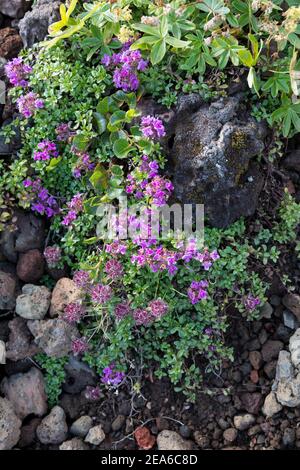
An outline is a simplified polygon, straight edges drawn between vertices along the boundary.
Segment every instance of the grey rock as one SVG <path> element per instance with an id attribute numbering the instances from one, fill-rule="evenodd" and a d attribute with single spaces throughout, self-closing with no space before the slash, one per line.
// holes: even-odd
<path id="1" fill-rule="evenodd" d="M 35 343 L 50 357 L 62 357 L 68 355 L 72 348 L 72 339 L 78 336 L 78 331 L 76 327 L 68 324 L 60 319 L 53 319 L 49 320 L 31 320 L 26 323 L 28 327 L 35 339 Z"/>
<path id="2" fill-rule="evenodd" d="M 268 302 L 266 302 L 260 309 L 260 316 L 261 318 L 270 319 L 272 317 L 273 309 L 272 305 Z"/>
<path id="3" fill-rule="evenodd" d="M 21 421 L 16 415 L 13 408 L 12 404 L 6 399 L 0 397 L 0 450 L 10 450 L 18 443 L 20 436 Z"/>
<path id="4" fill-rule="evenodd" d="M 279 354 L 276 370 L 276 380 L 292 380 L 294 375 L 293 365 L 292 364 L 291 359 L 291 355 L 288 351 L 282 350 Z"/>
<path id="5" fill-rule="evenodd" d="M 10 332 L 8 341 L 6 345 L 6 354 L 7 358 L 11 361 L 19 361 L 24 359 L 29 358 L 41 351 L 36 344 L 34 344 L 32 335 L 31 334 L 24 319 L 20 318 L 15 318 L 8 323 Z"/>
<path id="6" fill-rule="evenodd" d="M 21 18 L 24 16 L 25 12 L 29 10 L 32 2 L 29 0 L 1 0 L 0 3 L 0 12 L 3 14 L 12 18 Z"/>
<path id="7" fill-rule="evenodd" d="M 47 399 L 45 391 L 45 385 L 43 375 L 38 369 L 33 367 L 29 372 L 22 374 L 22 373 L 13 375 L 8 378 L 4 378 L 1 385 L 2 391 L 12 404 L 16 414 L 22 419 L 31 414 L 38 416 L 41 416 L 45 414 L 47 410 Z"/>
<path id="8" fill-rule="evenodd" d="M 292 362 L 295 367 L 299 367 L 300 365 L 300 328 L 298 328 L 295 333 L 291 337 L 289 343 L 289 347 L 291 354 L 291 358 Z"/>
<path id="9" fill-rule="evenodd" d="M 103 442 L 105 438 L 105 434 L 103 430 L 101 425 L 97 425 L 99 426 L 95 426 L 90 429 L 84 441 L 93 445 L 99 445 Z"/>
<path id="10" fill-rule="evenodd" d="M 61 1 L 37 0 L 33 6 L 32 11 L 28 12 L 25 16 L 19 23 L 20 35 L 26 48 L 31 47 L 35 43 L 43 40 L 47 35 L 49 26 L 59 18 L 59 7 L 62 2 Z"/>
<path id="11" fill-rule="evenodd" d="M 262 350 L 262 355 L 263 359 L 265 362 L 269 362 L 273 359 L 277 358 L 280 351 L 283 347 L 283 343 L 281 341 L 275 340 L 269 340 L 263 345 Z"/>
<path id="12" fill-rule="evenodd" d="M 300 405 L 300 372 L 294 379 L 290 381 L 286 380 L 282 380 L 278 381 L 276 389 L 276 397 L 279 403 L 285 406 L 292 407 L 296 407 Z"/>
<path id="13" fill-rule="evenodd" d="M 18 289 L 18 281 L 16 276 L 11 273 L 3 272 L 5 271 L 0 271 L 0 310 L 12 310 L 15 308 Z"/>
<path id="14" fill-rule="evenodd" d="M 44 286 L 37 286 L 30 284 L 26 284 L 22 289 L 22 295 L 17 297 L 16 306 L 16 313 L 20 316 L 26 319 L 31 320 L 42 320 L 45 316 L 50 306 L 51 294 L 50 290 Z"/>
<path id="15" fill-rule="evenodd" d="M 91 417 L 87 415 L 85 415 L 76 420 L 71 426 L 70 430 L 71 434 L 75 436 L 84 438 L 92 427 L 93 425 L 93 421 Z"/>
<path id="16" fill-rule="evenodd" d="M 13 232 L 5 231 L 1 234 L 0 244 L 3 253 L 6 258 L 13 263 L 17 262 L 19 252 L 20 253 L 24 253 L 30 250 L 37 249 L 43 249 L 45 237 L 45 225 L 43 220 L 35 216 L 31 213 L 26 213 L 16 210 L 13 215 L 16 222 L 17 230 Z"/>
<path id="17" fill-rule="evenodd" d="M 44 418 L 41 423 L 37 428 L 37 436 L 41 443 L 46 444 L 51 444 L 56 445 L 60 444 L 65 441 L 68 433 L 68 427 L 66 422 L 66 418 L 64 410 L 60 406 L 55 406 L 51 411 L 49 415 Z"/>
<path id="18" fill-rule="evenodd" d="M 59 450 L 66 451 L 78 451 L 89 450 L 89 447 L 79 438 L 76 437 L 74 438 L 64 442 L 59 446 Z"/>
<path id="19" fill-rule="evenodd" d="M 286 428 L 284 431 L 283 435 L 282 442 L 285 447 L 292 447 L 294 444 L 296 436 L 295 430 L 291 428 Z"/>
<path id="20" fill-rule="evenodd" d="M 111 427 L 114 432 L 118 431 L 122 428 L 125 423 L 126 419 L 124 415 L 118 415 L 114 420 L 112 423 Z"/>
<path id="21" fill-rule="evenodd" d="M 191 450 L 191 441 L 186 440 L 181 437 L 177 432 L 169 430 L 163 430 L 158 434 L 157 438 L 157 442 L 158 450 L 178 450 L 180 451 Z"/>
<path id="22" fill-rule="evenodd" d="M 283 321 L 285 326 L 290 329 L 294 330 L 298 328 L 299 327 L 299 323 L 293 314 L 288 310 L 284 310 L 283 315 Z"/>
<path id="23" fill-rule="evenodd" d="M 52 294 L 50 310 L 50 316 L 54 317 L 58 316 L 63 313 L 66 306 L 70 303 L 78 301 L 82 299 L 82 290 L 78 288 L 72 279 L 66 278 L 61 278 L 56 284 L 53 290 Z"/>
<path id="24" fill-rule="evenodd" d="M 229 428 L 223 432 L 223 438 L 227 441 L 231 443 L 236 441 L 238 433 L 238 431 L 234 428 Z"/>
<path id="25" fill-rule="evenodd" d="M 247 430 L 248 429 L 254 424 L 256 420 L 254 416 L 250 414 L 246 414 L 242 415 L 238 415 L 234 417 L 234 424 L 235 428 L 241 431 Z"/>
<path id="26" fill-rule="evenodd" d="M 272 417 L 280 411 L 282 410 L 282 406 L 278 402 L 276 398 L 276 396 L 274 392 L 270 392 L 265 399 L 265 401 L 263 406 L 262 411 L 265 416 L 269 418 Z"/>
<path id="27" fill-rule="evenodd" d="M 282 301 L 285 307 L 291 311 L 296 317 L 300 322 L 300 295 L 293 293 L 289 293 L 284 296 Z"/>
<path id="28" fill-rule="evenodd" d="M 222 98 L 211 104 L 203 104 L 194 112 L 182 114 L 182 103 L 174 119 L 174 128 L 169 144 L 169 158 L 174 177 L 174 198 L 181 203 L 204 203 L 206 214 L 213 225 L 219 227 L 225 227 L 242 216 L 249 216 L 253 214 L 256 208 L 259 194 L 263 184 L 263 176 L 257 165 L 253 162 L 253 158 L 263 150 L 266 133 L 266 127 L 262 124 L 258 125 L 247 113 L 241 112 L 241 105 L 243 98 L 243 94 L 232 97 Z"/>
<path id="29" fill-rule="evenodd" d="M 6 347 L 4 341 L 0 340 L 0 365 L 6 364 Z"/>
<path id="30" fill-rule="evenodd" d="M 68 393 L 73 394 L 79 393 L 83 390 L 88 386 L 92 386 L 96 385 L 97 377 L 94 371 L 86 364 L 71 356 L 68 362 L 65 367 L 66 375 L 66 379 L 63 385 L 63 390 Z"/>

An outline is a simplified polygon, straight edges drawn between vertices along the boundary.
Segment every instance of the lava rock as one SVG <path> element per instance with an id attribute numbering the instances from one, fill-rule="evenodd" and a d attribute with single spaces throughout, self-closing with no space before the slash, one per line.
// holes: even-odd
<path id="1" fill-rule="evenodd" d="M 21 421 L 16 415 L 13 408 L 12 404 L 6 399 L 0 397 L 0 450 L 10 450 L 18 443 L 20 436 Z"/>
<path id="2" fill-rule="evenodd" d="M 14 28 L 7 27 L 7 28 L 0 29 L 0 56 L 8 60 L 14 58 L 12 57 L 17 57 L 23 46 L 23 43 L 21 38 Z"/>
<path id="3" fill-rule="evenodd" d="M 125 424 L 126 418 L 124 415 L 118 415 L 114 420 L 111 425 L 112 431 L 116 432 L 120 430 L 123 426 Z"/>
<path id="4" fill-rule="evenodd" d="M 253 414 L 258 414 L 260 410 L 262 403 L 263 399 L 261 394 L 259 393 L 243 393 L 240 398 L 243 406 L 248 413 Z"/>
<path id="5" fill-rule="evenodd" d="M 282 439 L 282 442 L 285 448 L 286 447 L 292 448 L 294 444 L 296 435 L 295 430 L 291 428 L 286 428 L 284 431 Z"/>
<path id="6" fill-rule="evenodd" d="M 64 442 L 59 446 L 59 450 L 66 451 L 80 451 L 89 450 L 89 447 L 80 439 L 75 437 L 75 438 L 72 439 Z"/>
<path id="7" fill-rule="evenodd" d="M 82 292 L 75 284 L 72 279 L 66 278 L 62 278 L 57 282 L 52 294 L 51 304 L 50 309 L 50 316 L 55 317 L 63 313 L 66 306 L 70 303 L 72 303 L 82 299 Z"/>
<path id="8" fill-rule="evenodd" d="M 43 419 L 37 429 L 37 436 L 39 440 L 42 444 L 60 444 L 65 441 L 68 433 L 68 427 L 66 422 L 66 418 L 64 410 L 60 406 L 56 406 L 51 410 L 50 414 Z"/>
<path id="9" fill-rule="evenodd" d="M 251 351 L 249 354 L 249 360 L 252 366 L 255 370 L 259 370 L 261 367 L 263 362 L 261 354 L 259 351 Z"/>
<path id="10" fill-rule="evenodd" d="M 283 315 L 283 321 L 285 326 L 290 329 L 294 330 L 298 328 L 299 327 L 299 323 L 293 314 L 293 313 L 288 310 L 284 310 Z"/>
<path id="11" fill-rule="evenodd" d="M 79 418 L 71 425 L 70 432 L 73 436 L 84 438 L 92 427 L 93 425 L 93 421 L 91 417 L 87 415 L 85 415 Z"/>
<path id="12" fill-rule="evenodd" d="M 272 417 L 276 414 L 282 410 L 282 406 L 277 402 L 276 396 L 274 392 L 271 392 L 266 396 L 265 401 L 262 410 L 263 414 L 268 418 Z"/>
<path id="13" fill-rule="evenodd" d="M 177 432 L 169 430 L 163 430 L 158 434 L 157 438 L 157 442 L 158 450 L 172 450 L 170 451 L 178 450 L 180 451 L 191 450 L 192 444 L 191 446 L 191 441 L 184 440 Z"/>
<path id="14" fill-rule="evenodd" d="M 16 313 L 20 316 L 26 319 L 33 320 L 42 320 L 45 316 L 50 306 L 51 294 L 50 290 L 44 286 L 37 286 L 30 284 L 28 284 L 22 287 L 22 295 L 17 297 L 16 306 Z"/>
<path id="15" fill-rule="evenodd" d="M 291 311 L 296 317 L 299 322 L 300 320 L 300 295 L 293 293 L 289 293 L 284 296 L 282 301 L 285 307 Z"/>
<path id="16" fill-rule="evenodd" d="M 57 0 L 52 1 L 46 0 L 37 0 L 34 4 L 32 10 L 25 15 L 23 19 L 19 22 L 19 26 L 20 34 L 24 43 L 24 46 L 27 48 L 31 47 L 34 43 L 42 41 L 46 37 L 48 33 L 49 26 L 53 23 L 59 19 L 59 7 L 61 2 Z"/>
<path id="17" fill-rule="evenodd" d="M 235 442 L 237 438 L 238 433 L 236 429 L 234 428 L 229 428 L 223 432 L 223 438 L 227 441 L 231 443 Z"/>
<path id="18" fill-rule="evenodd" d="M 30 250 L 36 249 L 40 250 L 43 248 L 45 239 L 45 223 L 43 219 L 37 217 L 31 213 L 28 214 L 20 211 L 16 211 L 14 215 L 17 219 L 17 229 L 15 241 L 15 248 L 17 252 L 24 253 Z"/>
<path id="19" fill-rule="evenodd" d="M 289 343 L 289 349 L 291 353 L 291 358 L 292 362 L 295 367 L 299 367 L 300 365 L 300 328 L 298 329 L 297 329 L 293 336 L 291 336 Z"/>
<path id="20" fill-rule="evenodd" d="M 29 10 L 31 6 L 31 1 L 29 0 L 1 0 L 0 5 L 0 12 L 5 15 L 10 17 L 19 19 L 23 17 L 25 13 L 25 12 Z"/>
<path id="21" fill-rule="evenodd" d="M 65 367 L 66 375 L 66 379 L 63 385 L 63 390 L 68 393 L 73 394 L 79 393 L 83 390 L 88 386 L 96 386 L 97 377 L 94 371 L 86 364 L 71 356 L 68 362 Z"/>
<path id="22" fill-rule="evenodd" d="M 105 434 L 103 430 L 101 425 L 91 427 L 85 439 L 85 442 L 98 446 L 99 445 L 103 442 L 105 438 Z"/>
<path id="23" fill-rule="evenodd" d="M 253 160 L 264 148 L 264 139 L 266 135 L 266 127 L 262 122 L 258 125 L 249 114 L 241 112 L 241 106 L 245 96 L 241 94 L 227 98 L 222 98 L 210 104 L 205 103 L 195 107 L 194 113 L 189 106 L 185 114 L 179 108 L 174 119 L 174 130 L 170 142 L 169 157 L 174 177 L 174 198 L 181 203 L 204 204 L 206 213 L 212 225 L 219 227 L 226 227 L 240 217 L 252 215 L 255 211 L 263 184 L 262 172 Z"/>
<path id="24" fill-rule="evenodd" d="M 263 359 L 265 362 L 269 362 L 273 359 L 277 358 L 280 351 L 283 347 L 283 343 L 281 341 L 275 340 L 269 340 L 263 345 L 262 350 L 262 355 Z"/>
<path id="25" fill-rule="evenodd" d="M 15 308 L 17 295 L 18 291 L 18 281 L 15 275 L 0 270 L 0 310 L 12 310 Z"/>
<path id="26" fill-rule="evenodd" d="M 31 446 L 34 442 L 36 438 L 36 430 L 39 425 L 42 419 L 38 418 L 32 418 L 29 423 L 25 425 L 21 428 L 21 436 L 18 445 L 21 448 L 25 448 Z"/>
<path id="27" fill-rule="evenodd" d="M 246 414 L 242 415 L 238 415 L 234 417 L 234 424 L 235 428 L 241 431 L 244 431 L 248 429 L 252 426 L 254 425 L 255 421 L 256 421 L 254 416 L 250 414 Z"/>
<path id="28" fill-rule="evenodd" d="M 35 249 L 36 250 L 31 250 L 25 253 L 20 255 L 17 266 L 17 274 L 20 279 L 24 282 L 29 283 L 34 283 L 39 281 L 43 275 L 44 271 L 44 259 L 42 255 L 39 250 Z"/>
<path id="29" fill-rule="evenodd" d="M 35 342 L 48 356 L 60 358 L 66 356 L 72 349 L 72 340 L 79 335 L 78 331 L 76 327 L 68 324 L 60 319 L 53 319 L 49 320 L 36 320 L 27 322 L 27 326 L 35 338 Z"/>
<path id="30" fill-rule="evenodd" d="M 8 360 L 15 361 L 19 361 L 23 359 L 32 357 L 41 351 L 36 344 L 34 344 L 32 335 L 31 334 L 24 319 L 20 318 L 15 318 L 8 323 L 10 332 L 8 341 L 6 345 L 6 355 Z"/>
<path id="31" fill-rule="evenodd" d="M 43 375 L 38 369 L 33 367 L 29 372 L 22 374 L 16 374 L 4 379 L 1 385 L 2 391 L 12 404 L 16 414 L 22 419 L 32 414 L 37 416 L 41 416 L 45 414 L 47 410 L 47 397 L 45 391 L 45 385 Z"/>

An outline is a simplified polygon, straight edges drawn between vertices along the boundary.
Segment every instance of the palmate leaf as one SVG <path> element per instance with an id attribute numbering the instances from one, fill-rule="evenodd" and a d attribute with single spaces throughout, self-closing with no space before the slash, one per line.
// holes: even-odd
<path id="1" fill-rule="evenodd" d="M 214 16 L 217 15 L 225 15 L 229 13 L 230 13 L 230 9 L 226 7 L 223 1 L 221 0 L 203 0 L 203 2 L 199 3 L 196 7 L 202 11 L 213 14 Z"/>

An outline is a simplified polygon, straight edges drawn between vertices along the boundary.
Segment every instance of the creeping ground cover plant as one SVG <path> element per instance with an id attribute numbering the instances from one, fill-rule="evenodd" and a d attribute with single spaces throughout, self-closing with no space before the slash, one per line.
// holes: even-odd
<path id="1" fill-rule="evenodd" d="M 233 350 L 226 345 L 226 334 L 232 316 L 242 315 L 250 319 L 256 318 L 266 300 L 267 280 L 263 275 L 265 264 L 275 266 L 284 244 L 294 243 L 296 226 L 299 219 L 299 205 L 286 193 L 268 235 L 263 225 L 255 239 L 248 236 L 246 221 L 240 220 L 227 229 L 205 228 L 204 241 L 200 245 L 197 234 L 186 239 L 170 231 L 164 240 L 150 230 L 149 221 L 154 211 L 171 201 L 174 187 L 166 168 L 166 157 L 161 143 L 166 134 L 166 125 L 159 117 L 151 114 L 141 116 L 138 105 L 143 97 L 152 96 L 170 107 L 176 102 L 179 94 L 197 92 L 206 100 L 226 94 L 226 74 L 245 74 L 249 86 L 248 99 L 258 115 L 257 97 L 270 97 L 267 120 L 285 138 L 300 130 L 300 106 L 297 74 L 300 43 L 300 9 L 294 1 L 285 10 L 280 0 L 245 1 L 233 0 L 173 1 L 121 0 L 106 2 L 71 1 L 61 6 L 61 20 L 50 27 L 50 38 L 6 65 L 6 73 L 11 85 L 10 95 L 18 111 L 18 119 L 4 130 L 9 139 L 17 124 L 22 131 L 22 146 L 17 158 L 1 169 L 1 192 L 8 195 L 22 207 L 46 218 L 49 226 L 49 238 L 43 255 L 50 268 L 69 266 L 74 282 L 81 293 L 81 299 L 67 305 L 61 317 L 67 323 L 78 327 L 81 336 L 73 337 L 72 352 L 97 370 L 99 385 L 87 391 L 91 399 L 99 397 L 101 387 L 131 386 L 136 390 L 146 374 L 159 378 L 168 377 L 177 391 L 183 391 L 190 400 L 195 400 L 197 390 L 205 389 L 205 377 L 220 370 L 224 361 L 233 359 Z M 126 211 L 113 221 L 116 236 L 109 240 L 100 238 L 103 228 L 103 205 L 116 206 L 120 198 L 127 198 L 128 207 L 140 205 L 144 218 L 131 215 Z M 58 366 L 40 357 L 39 362 L 58 371 L 55 383 L 49 385 L 54 402 L 63 377 L 61 362 Z M 122 230 L 129 225 L 137 232 L 133 238 L 121 237 Z M 257 241 L 260 233 L 264 238 L 264 251 Z"/>

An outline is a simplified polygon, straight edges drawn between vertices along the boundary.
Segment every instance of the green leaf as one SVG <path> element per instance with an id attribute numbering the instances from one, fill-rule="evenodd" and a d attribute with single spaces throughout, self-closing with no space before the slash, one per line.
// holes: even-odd
<path id="1" fill-rule="evenodd" d="M 102 134 L 106 131 L 107 126 L 107 122 L 105 118 L 102 114 L 95 112 L 94 114 L 94 118 L 95 118 L 99 134 L 101 135 Z"/>
<path id="2" fill-rule="evenodd" d="M 82 134 L 78 134 L 74 137 L 73 142 L 74 146 L 79 150 L 81 151 L 85 151 L 86 150 L 88 146 L 90 141 L 88 137 Z"/>
<path id="3" fill-rule="evenodd" d="M 98 164 L 89 180 L 96 191 L 103 193 L 107 188 L 108 186 L 108 176 L 107 172 L 102 165 Z"/>
<path id="4" fill-rule="evenodd" d="M 131 147 L 126 139 L 119 139 L 114 142 L 113 149 L 116 156 L 121 159 L 124 158 L 126 158 L 128 154 L 131 150 Z"/>
<path id="5" fill-rule="evenodd" d="M 166 42 L 164 39 L 160 39 L 162 40 L 157 41 L 153 47 L 151 51 L 150 57 L 151 61 L 152 64 L 155 65 L 162 61 L 166 53 Z"/>
<path id="6" fill-rule="evenodd" d="M 189 46 L 190 45 L 190 41 L 185 41 L 169 36 L 167 36 L 166 39 L 166 43 L 167 43 L 172 46 L 176 48 L 185 48 Z"/>

